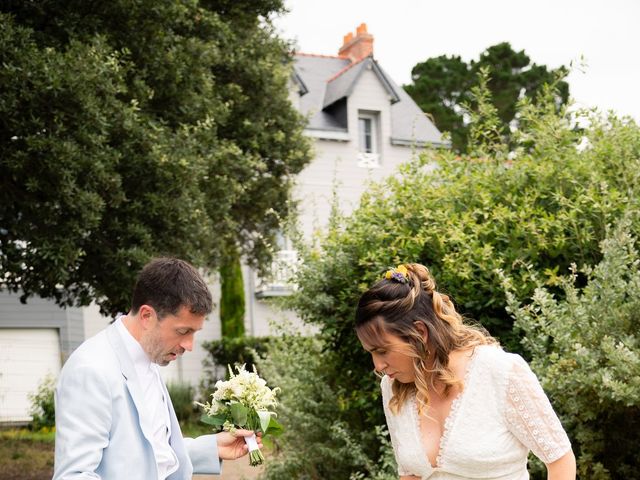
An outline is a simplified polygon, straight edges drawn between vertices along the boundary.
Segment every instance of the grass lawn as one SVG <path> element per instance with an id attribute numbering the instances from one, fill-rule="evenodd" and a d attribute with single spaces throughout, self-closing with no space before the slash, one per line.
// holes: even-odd
<path id="1" fill-rule="evenodd" d="M 34 432 L 24 429 L 14 429 L 10 430 L 0 430 L 0 472 L 3 480 L 50 480 L 53 474 L 54 456 L 54 432 Z"/>
<path id="2" fill-rule="evenodd" d="M 54 432 L 33 432 L 27 429 L 0 429 L 0 480 L 49 480 L 53 477 L 54 455 Z M 263 469 L 250 467 L 247 458 L 244 457 L 235 461 L 229 461 L 225 463 L 225 469 L 224 478 L 231 480 L 256 478 Z M 200 435 L 212 433 L 210 426 L 198 422 L 182 424 L 182 432 L 185 437 L 196 437 Z M 205 480 L 210 480 L 212 476 L 195 476 L 194 478 Z"/>
<path id="3" fill-rule="evenodd" d="M 54 455 L 54 445 L 55 431 L 33 432 L 27 429 L 0 429 L 0 479 L 5 480 L 49 480 L 53 477 Z M 194 437 L 204 434 L 211 433 L 211 427 L 201 423 L 191 423 L 182 426 L 183 436 Z"/>

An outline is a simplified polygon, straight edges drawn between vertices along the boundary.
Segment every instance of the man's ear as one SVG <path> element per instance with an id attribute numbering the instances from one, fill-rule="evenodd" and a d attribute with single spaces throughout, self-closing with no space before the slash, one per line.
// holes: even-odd
<path id="1" fill-rule="evenodd" d="M 427 328 L 425 324 L 423 322 L 419 321 L 415 321 L 414 324 L 415 327 L 418 331 L 422 337 L 425 344 L 426 345 L 428 341 L 429 337 L 429 333 Z"/>
<path id="2" fill-rule="evenodd" d="M 139 319 L 140 317 L 140 322 L 144 329 L 149 329 L 154 325 L 154 321 L 156 317 L 156 313 L 154 308 L 148 305 L 144 304 L 139 308 L 138 315 Z"/>

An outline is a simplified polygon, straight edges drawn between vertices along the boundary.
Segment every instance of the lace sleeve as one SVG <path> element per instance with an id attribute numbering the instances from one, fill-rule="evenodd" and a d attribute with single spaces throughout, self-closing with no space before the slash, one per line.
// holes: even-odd
<path id="1" fill-rule="evenodd" d="M 391 383 L 389 377 L 385 376 L 381 381 L 382 398 L 384 411 L 387 425 L 392 445 L 397 466 L 398 474 L 399 476 L 410 475 L 407 471 L 405 471 L 400 462 L 397 449 L 398 447 L 398 428 L 396 416 L 391 411 L 389 407 L 389 402 L 392 396 Z"/>
<path id="2" fill-rule="evenodd" d="M 559 459 L 571 449 L 571 444 L 560 422 L 538 380 L 526 362 L 519 355 L 513 355 L 514 359 L 508 377 L 506 397 L 506 418 L 510 431 L 541 460 L 547 464 Z"/>

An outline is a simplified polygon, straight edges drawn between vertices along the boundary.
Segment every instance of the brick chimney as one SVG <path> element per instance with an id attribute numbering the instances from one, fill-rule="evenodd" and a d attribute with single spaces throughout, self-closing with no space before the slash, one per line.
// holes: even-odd
<path id="1" fill-rule="evenodd" d="M 344 36 L 343 44 L 339 51 L 339 56 L 348 58 L 354 63 L 368 56 L 373 55 L 373 36 L 367 32 L 367 27 L 365 23 L 361 23 L 357 28 L 355 38 L 352 32 L 350 32 Z"/>

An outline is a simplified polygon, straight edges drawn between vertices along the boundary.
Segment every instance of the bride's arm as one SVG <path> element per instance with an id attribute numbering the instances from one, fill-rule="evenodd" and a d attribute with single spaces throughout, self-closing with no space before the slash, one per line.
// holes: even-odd
<path id="1" fill-rule="evenodd" d="M 550 480 L 575 480 L 576 476 L 576 461 L 573 453 L 571 450 L 555 461 L 546 465 L 548 474 L 547 479 Z"/>
<path id="2" fill-rule="evenodd" d="M 400 480 L 421 480 L 420 477 L 416 476 L 400 476 Z"/>

